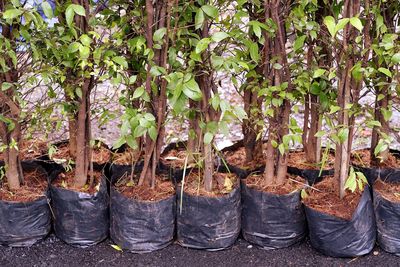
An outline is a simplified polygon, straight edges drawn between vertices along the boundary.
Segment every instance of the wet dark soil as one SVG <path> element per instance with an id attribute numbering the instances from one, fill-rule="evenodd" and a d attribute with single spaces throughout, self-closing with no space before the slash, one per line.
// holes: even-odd
<path id="1" fill-rule="evenodd" d="M 341 218 L 348 220 L 351 220 L 353 214 L 357 207 L 360 200 L 362 194 L 357 190 L 353 193 L 347 190 L 344 198 L 340 200 L 337 186 L 338 188 L 336 181 L 331 177 L 326 177 L 324 180 L 313 186 L 317 190 L 311 189 L 307 190 L 309 195 L 303 199 L 303 203 L 309 207 L 324 213 L 332 215 L 336 217 Z"/>
<path id="2" fill-rule="evenodd" d="M 108 240 L 97 245 L 86 249 L 77 248 L 67 245 L 52 235 L 44 241 L 29 248 L 13 248 L 0 246 L 0 266 L 4 267 L 25 266 L 61 267 L 66 266 L 77 266 L 81 267 L 92 266 L 146 266 L 150 267 L 179 266 L 205 266 L 209 267 L 220 266 L 256 266 L 334 266 L 399 266 L 399 257 L 387 253 L 376 247 L 370 255 L 352 259 L 344 259 L 327 257 L 315 251 L 308 241 L 300 243 L 288 248 L 267 251 L 258 248 L 239 238 L 233 247 L 223 251 L 213 252 L 183 248 L 176 244 L 155 252 L 147 254 L 136 254 L 118 251 L 112 248 L 112 241 Z"/>
<path id="3" fill-rule="evenodd" d="M 371 167 L 371 159 L 370 150 L 368 149 L 364 149 L 360 150 L 357 150 L 351 153 L 351 160 L 352 164 L 369 168 Z M 389 153 L 388 159 L 387 159 L 377 165 L 375 163 L 373 167 L 386 168 L 400 168 L 400 159 L 393 155 L 393 154 Z"/>
<path id="4" fill-rule="evenodd" d="M 247 186 L 254 189 L 275 194 L 282 195 L 288 194 L 301 189 L 304 188 L 305 184 L 305 180 L 297 176 L 288 174 L 285 183 L 281 185 L 266 185 L 265 183 L 265 179 L 262 174 L 260 175 L 251 175 L 249 176 L 244 180 Z"/>
<path id="5" fill-rule="evenodd" d="M 378 191 L 382 196 L 384 198 L 392 202 L 400 202 L 400 184 L 398 183 L 388 183 L 381 181 L 383 180 L 378 179 L 373 186 L 374 188 L 374 190 Z"/>

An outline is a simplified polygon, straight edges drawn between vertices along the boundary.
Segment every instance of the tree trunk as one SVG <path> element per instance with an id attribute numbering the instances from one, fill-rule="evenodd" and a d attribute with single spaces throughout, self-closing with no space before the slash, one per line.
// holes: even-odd
<path id="1" fill-rule="evenodd" d="M 265 19 L 272 19 L 276 25 L 276 31 L 274 36 L 266 36 L 264 47 L 265 49 L 263 61 L 264 65 L 264 75 L 268 78 L 270 85 L 279 86 L 284 83 L 288 83 L 286 90 L 289 94 L 293 89 L 290 76 L 290 71 L 285 46 L 287 39 L 285 28 L 285 11 L 290 3 L 287 0 L 282 3 L 278 0 L 265 0 L 264 5 Z M 282 153 L 273 147 L 273 143 L 282 144 L 284 136 L 290 132 L 288 127 L 291 108 L 290 100 L 284 98 L 281 106 L 273 106 L 274 115 L 269 118 L 269 125 L 268 140 L 266 158 L 266 168 L 264 174 L 264 180 L 266 184 L 274 184 L 281 185 L 286 181 L 288 161 L 286 147 L 284 153 Z M 278 70 L 273 68 L 270 61 L 271 58 L 277 58 L 277 62 L 284 67 Z M 277 94 L 273 97 L 279 97 Z"/>
<path id="2" fill-rule="evenodd" d="M 344 30 L 342 44 L 342 52 L 339 56 L 340 60 L 339 64 L 341 63 L 345 63 L 345 67 L 339 71 L 339 84 L 337 100 L 341 109 L 339 113 L 338 125 L 342 125 L 342 129 L 348 129 L 347 139 L 341 142 L 336 144 L 335 163 L 334 177 L 337 179 L 339 188 L 339 197 L 342 199 L 345 195 L 345 188 L 344 186 L 349 174 L 350 155 L 351 151 L 354 129 L 354 115 L 350 115 L 347 106 L 352 103 L 358 103 L 361 84 L 352 77 L 352 70 L 358 57 L 357 51 L 354 49 L 349 52 L 349 42 L 355 39 L 355 35 L 356 33 L 354 27 L 347 25 Z M 360 10 L 360 4 L 359 0 L 354 1 L 346 0 L 344 4 L 344 13 L 343 17 L 350 18 L 358 14 Z"/>
<path id="3" fill-rule="evenodd" d="M 2 116 L 11 121 L 8 123 L 0 122 L 0 137 L 4 145 L 7 147 L 4 153 L 4 156 L 6 168 L 6 176 L 9 189 L 12 191 L 18 190 L 24 181 L 23 172 L 19 155 L 18 147 L 21 140 L 21 130 L 20 117 L 21 111 L 15 95 L 15 88 L 12 87 L 4 91 L 0 90 L 0 111 Z M 3 82 L 14 84 L 18 82 L 19 74 L 11 59 L 7 55 L 3 55 L 4 62 L 9 69 L 6 73 L 0 73 L 0 89 L 2 87 Z M 2 29 L 1 36 L 9 42 L 12 49 L 16 52 L 16 46 L 11 27 L 9 25 L 0 23 L 0 28 Z M 0 13 L 5 12 L 6 0 L 0 0 Z M 10 145 L 15 144 L 17 147 Z M 19 27 L 16 24 L 15 27 Z"/>
<path id="4" fill-rule="evenodd" d="M 79 101 L 78 118 L 77 122 L 76 149 L 76 157 L 75 180 L 75 185 L 78 187 L 83 187 L 87 182 L 89 171 L 89 164 L 91 160 L 90 155 L 90 142 L 91 138 L 90 133 L 90 92 L 93 86 L 93 75 L 90 79 L 85 79 L 84 83 L 82 87 L 82 97 Z"/>

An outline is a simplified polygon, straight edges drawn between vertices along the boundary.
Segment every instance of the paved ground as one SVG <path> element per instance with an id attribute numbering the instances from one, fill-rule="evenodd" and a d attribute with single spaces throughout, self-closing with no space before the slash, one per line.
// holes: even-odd
<path id="1" fill-rule="evenodd" d="M 246 241 L 239 239 L 232 248 L 217 252 L 210 252 L 183 248 L 175 244 L 159 251 L 148 254 L 135 254 L 117 251 L 110 246 L 112 242 L 108 240 L 96 246 L 85 249 L 74 248 L 65 244 L 52 235 L 44 241 L 29 248 L 18 248 L 0 247 L 0 266 L 4 267 L 13 266 L 107 266 L 184 266 L 188 267 L 203 266 L 211 267 L 216 266 L 322 266 L 400 266 L 400 258 L 384 252 L 376 247 L 371 255 L 352 259 L 341 259 L 326 257 L 312 249 L 308 241 L 286 249 L 267 251 L 250 246 Z"/>

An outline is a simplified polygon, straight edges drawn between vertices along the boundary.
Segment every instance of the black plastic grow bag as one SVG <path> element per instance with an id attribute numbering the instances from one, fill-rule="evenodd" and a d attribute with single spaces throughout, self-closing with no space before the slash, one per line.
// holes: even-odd
<path id="1" fill-rule="evenodd" d="M 213 197 L 196 196 L 185 193 L 184 191 L 182 195 L 178 187 L 177 194 L 177 240 L 180 245 L 185 247 L 215 251 L 227 248 L 234 244 L 240 232 L 241 218 L 241 204 L 240 185 L 238 187 L 228 194 L 223 196 Z"/>
<path id="2" fill-rule="evenodd" d="M 111 239 L 119 246 L 124 249 L 137 253 L 146 253 L 161 249 L 167 246 L 173 242 L 175 228 L 176 206 L 176 196 L 174 195 L 165 199 L 156 202 L 150 201 L 142 201 L 128 198 L 119 193 L 112 185 L 111 191 L 110 218 L 111 216 L 110 233 Z M 131 167 L 114 167 L 115 173 L 112 177 L 113 182 L 117 181 L 123 173 L 131 173 Z"/>
<path id="3" fill-rule="evenodd" d="M 54 217 L 54 229 L 56 236 L 65 242 L 73 246 L 82 247 L 86 247 L 97 244 L 108 237 L 109 229 L 109 199 L 105 177 L 102 175 L 98 192 L 91 194 L 65 189 L 50 185 L 52 201 L 52 206 Z M 53 175 L 53 180 L 58 176 Z"/>
<path id="4" fill-rule="evenodd" d="M 393 202 L 384 198 L 377 190 L 373 190 L 373 194 L 374 198 L 373 200 L 376 219 L 377 229 L 377 240 L 380 247 L 386 251 L 400 256 L 400 202 Z"/>
<path id="5" fill-rule="evenodd" d="M 307 232 L 305 215 L 300 196 L 300 190 L 286 195 L 278 195 L 250 188 L 242 180 L 242 203 L 243 207 L 242 214 L 242 232 L 244 239 L 265 249 L 275 249 L 288 247 L 300 241 L 305 237 Z"/>
<path id="6" fill-rule="evenodd" d="M 374 248 L 376 236 L 376 227 L 372 201 L 369 188 L 365 188 L 359 203 L 350 221 L 327 214 L 321 212 L 305 206 L 306 215 L 309 229 L 311 245 L 320 252 L 328 256 L 335 257 L 355 257 L 367 254 Z"/>
<path id="7" fill-rule="evenodd" d="M 15 247 L 30 246 L 43 239 L 48 235 L 51 229 L 51 214 L 49 206 L 49 201 L 48 192 L 46 191 L 43 196 L 33 201 L 27 202 L 20 202 L 0 201 L 0 244 Z M 29 161 L 30 162 L 22 162 L 23 169 L 28 171 L 33 170 L 38 170 L 44 173 L 46 172 L 37 163 Z M 0 166 L 4 166 L 4 162 L 0 162 Z"/>

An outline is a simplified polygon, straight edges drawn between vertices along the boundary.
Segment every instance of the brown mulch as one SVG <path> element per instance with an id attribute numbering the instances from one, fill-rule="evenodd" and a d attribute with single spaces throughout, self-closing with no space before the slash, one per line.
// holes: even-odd
<path id="1" fill-rule="evenodd" d="M 351 220 L 352 216 L 358 205 L 361 198 L 362 193 L 357 190 L 357 191 L 353 193 L 347 190 L 344 198 L 342 199 L 339 198 L 339 192 L 337 182 L 333 177 L 325 177 L 324 180 L 313 186 L 318 190 L 312 189 L 307 190 L 309 195 L 303 199 L 303 203 L 307 206 L 316 210 L 323 213 L 329 214 L 333 216 L 347 220 Z"/>
<path id="2" fill-rule="evenodd" d="M 306 156 L 305 152 L 301 150 L 297 150 L 299 151 L 291 151 L 288 155 L 288 166 L 295 167 L 299 169 L 319 170 L 321 168 L 321 164 L 317 164 L 308 162 Z M 331 169 L 335 166 L 334 165 L 335 157 L 333 153 L 328 153 L 328 158 L 323 167 L 324 170 Z M 321 159 L 322 161 L 322 156 Z"/>
<path id="3" fill-rule="evenodd" d="M 31 160 L 36 159 L 41 156 L 47 154 L 48 150 L 46 142 L 41 140 L 35 140 L 29 139 L 31 140 L 23 140 L 19 143 L 20 159 L 25 160 Z M 4 154 L 0 152 L 0 161 L 4 161 Z"/>
<path id="4" fill-rule="evenodd" d="M 264 177 L 261 173 L 261 175 L 250 175 L 244 180 L 247 186 L 254 189 L 279 195 L 286 195 L 304 188 L 305 184 L 305 180 L 298 176 L 287 174 L 287 178 L 285 183 L 281 185 L 271 184 L 273 185 L 266 185 Z"/>
<path id="5" fill-rule="evenodd" d="M 246 160 L 246 156 L 245 147 L 241 147 L 234 151 L 227 151 L 223 154 L 226 160 L 230 165 L 238 167 L 245 170 L 254 170 L 265 165 L 265 159 L 261 158 L 248 162 Z"/>
<path id="6" fill-rule="evenodd" d="M 93 180 L 93 184 L 91 187 L 88 183 L 83 187 L 79 187 L 75 186 L 75 169 L 72 170 L 72 171 L 60 173 L 58 177 L 52 182 L 52 185 L 57 187 L 62 188 L 68 189 L 73 191 L 86 193 L 90 194 L 94 194 L 99 191 L 100 182 L 102 174 L 102 172 L 98 171 L 94 171 L 93 174 L 94 182 Z M 87 180 L 89 184 L 90 178 L 89 174 Z"/>
<path id="7" fill-rule="evenodd" d="M 130 148 L 126 148 L 124 152 L 118 153 L 113 153 L 112 156 L 112 160 L 113 164 L 124 165 L 131 165 L 136 162 L 140 159 L 143 159 L 143 155 L 140 155 L 140 152 L 129 147 Z"/>
<path id="8" fill-rule="evenodd" d="M 137 181 L 129 181 L 129 179 L 122 181 L 117 182 L 115 186 L 116 189 L 127 198 L 144 201 L 158 201 L 166 199 L 175 194 L 175 190 L 173 185 L 167 176 L 161 175 L 156 175 L 156 181 L 154 189 L 147 185 L 137 185 Z"/>
<path id="9" fill-rule="evenodd" d="M 206 191 L 204 188 L 204 180 L 202 176 L 204 174 L 200 173 L 198 169 L 194 169 L 185 177 L 184 184 L 184 188 L 185 192 L 191 195 L 213 197 L 223 196 L 230 193 L 231 191 L 239 186 L 239 178 L 235 174 L 231 173 L 222 173 L 218 172 L 214 173 L 213 178 L 213 187 L 211 192 Z"/>
<path id="10" fill-rule="evenodd" d="M 392 202 L 400 202 L 400 184 L 396 183 L 387 183 L 379 179 L 374 183 L 374 190 L 378 191 L 382 196 L 384 198 Z"/>
<path id="11" fill-rule="evenodd" d="M 47 183 L 46 174 L 37 170 L 31 171 L 24 171 L 24 182 L 18 190 L 14 191 L 9 190 L 6 177 L 3 178 L 4 180 L 2 187 L 0 189 L 0 200 L 6 201 L 21 202 L 26 202 L 33 201 L 45 195 L 45 192 L 47 188 Z"/>
<path id="12" fill-rule="evenodd" d="M 111 156 L 111 151 L 107 148 L 101 145 L 99 146 L 95 145 L 93 148 L 92 153 L 92 161 L 97 163 L 99 164 L 103 164 L 109 162 L 110 162 Z M 58 145 L 56 152 L 52 155 L 51 159 L 60 159 L 73 160 L 72 156 L 71 156 L 68 143 L 66 143 L 59 146 Z"/>
<path id="13" fill-rule="evenodd" d="M 183 169 L 185 166 L 185 162 L 187 154 L 186 151 L 187 153 L 186 149 L 182 148 L 184 149 L 172 149 L 166 153 L 164 153 L 162 154 L 160 159 L 164 165 L 169 166 L 172 168 Z"/>
<path id="14" fill-rule="evenodd" d="M 389 153 L 389 157 L 385 161 L 380 163 L 376 166 L 371 166 L 371 159 L 370 150 L 368 149 L 364 149 L 360 150 L 357 150 L 351 153 L 351 163 L 355 165 L 366 167 L 371 168 L 369 167 L 390 168 L 400 168 L 400 159 L 393 155 L 393 154 Z"/>

